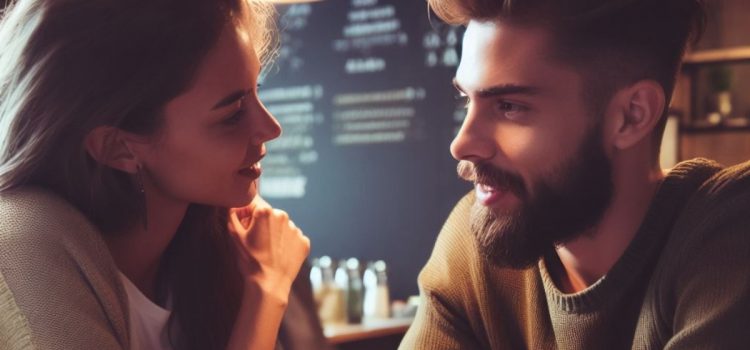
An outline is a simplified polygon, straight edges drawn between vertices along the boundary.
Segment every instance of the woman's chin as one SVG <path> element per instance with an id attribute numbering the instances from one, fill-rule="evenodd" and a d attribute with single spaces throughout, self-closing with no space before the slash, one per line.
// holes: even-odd
<path id="1" fill-rule="evenodd" d="M 253 181 L 247 189 L 246 191 L 238 191 L 235 196 L 231 200 L 231 204 L 233 204 L 228 207 L 243 207 L 249 205 L 252 201 L 258 194 L 257 181 Z"/>
<path id="2" fill-rule="evenodd" d="M 244 207 L 249 205 L 255 197 L 255 194 L 248 194 L 248 195 L 236 198 L 233 198 L 229 204 L 228 207 L 235 208 Z"/>

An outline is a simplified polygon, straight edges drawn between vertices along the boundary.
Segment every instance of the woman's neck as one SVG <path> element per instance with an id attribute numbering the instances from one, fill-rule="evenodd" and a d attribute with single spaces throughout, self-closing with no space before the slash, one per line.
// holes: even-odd
<path id="1" fill-rule="evenodd" d="M 128 230 L 105 235 L 105 240 L 119 270 L 149 299 L 156 302 L 156 294 L 157 276 L 161 263 L 163 254 L 176 234 L 178 228 L 184 217 L 188 207 L 188 203 L 168 198 L 152 191 L 146 190 L 147 225 L 142 221 L 135 223 Z"/>

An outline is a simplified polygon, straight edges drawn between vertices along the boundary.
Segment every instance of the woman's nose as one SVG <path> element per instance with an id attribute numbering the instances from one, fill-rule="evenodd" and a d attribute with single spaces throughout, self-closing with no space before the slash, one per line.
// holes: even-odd
<path id="1" fill-rule="evenodd" d="M 256 143 L 261 144 L 279 137 L 281 135 L 282 131 L 281 127 L 278 121 L 265 107 L 262 103 L 258 102 L 257 115 L 257 122 L 252 127 L 252 138 Z"/>

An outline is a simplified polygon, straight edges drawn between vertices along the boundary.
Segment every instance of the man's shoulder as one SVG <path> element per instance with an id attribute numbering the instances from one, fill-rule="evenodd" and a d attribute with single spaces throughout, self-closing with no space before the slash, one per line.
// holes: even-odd
<path id="1" fill-rule="evenodd" d="M 701 228 L 711 228 L 731 222 L 741 222 L 750 223 L 750 182 L 750 161 L 721 169 L 706 179 L 688 199 L 684 206 L 680 216 L 677 221 L 676 226 L 688 231 L 697 231 Z"/>
<path id="2" fill-rule="evenodd" d="M 686 345 L 701 347 L 736 348 L 738 344 L 745 344 L 746 340 L 736 341 L 741 338 L 750 314 L 750 266 L 746 262 L 750 252 L 750 180 L 750 162 L 719 170 L 703 182 L 684 204 L 684 208 L 675 221 L 652 278 L 646 300 L 652 306 L 642 309 L 658 313 L 651 320 L 649 327 L 659 327 L 661 333 L 668 335 L 668 341 L 679 347 Z"/>
<path id="3" fill-rule="evenodd" d="M 719 221 L 750 219 L 747 206 L 737 205 L 740 203 L 750 201 L 750 161 L 728 167 L 723 167 L 712 161 L 704 159 L 695 159 L 682 163 L 677 168 L 678 177 L 682 178 L 682 187 L 673 187 L 673 195 L 680 191 L 679 202 L 672 203 L 679 206 L 675 223 L 673 227 L 677 231 L 684 231 L 689 228 L 699 228 L 708 224 L 714 224 Z M 692 229 L 686 231 L 697 231 Z"/>
<path id="4" fill-rule="evenodd" d="M 672 228 L 672 232 L 662 255 L 663 268 L 670 272 L 666 274 L 675 278 L 682 276 L 688 278 L 697 272 L 693 269 L 720 271 L 733 268 L 734 264 L 745 260 L 750 254 L 750 161 L 722 169 L 711 176 L 689 197 Z"/>
<path id="5" fill-rule="evenodd" d="M 733 166 L 727 167 L 716 173 L 705 182 L 698 192 L 698 200 L 719 202 L 728 200 L 733 198 L 746 197 L 750 196 L 750 160 Z"/>

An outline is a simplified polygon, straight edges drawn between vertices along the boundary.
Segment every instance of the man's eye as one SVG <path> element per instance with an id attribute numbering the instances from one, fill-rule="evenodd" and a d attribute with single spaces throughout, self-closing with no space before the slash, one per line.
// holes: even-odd
<path id="1" fill-rule="evenodd" d="M 506 101 L 499 101 L 497 105 L 498 111 L 506 118 L 512 120 L 517 120 L 523 117 L 524 113 L 529 109 L 522 105 Z"/>
<path id="2" fill-rule="evenodd" d="M 520 111 L 522 108 L 522 106 L 513 103 L 502 101 L 498 103 L 498 106 L 501 111 L 507 112 L 511 112 Z"/>
<path id="3" fill-rule="evenodd" d="M 454 99 L 459 102 L 462 106 L 464 108 L 468 108 L 470 103 L 470 100 L 468 96 L 464 94 L 458 94 L 454 96 Z"/>

